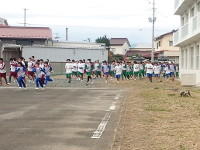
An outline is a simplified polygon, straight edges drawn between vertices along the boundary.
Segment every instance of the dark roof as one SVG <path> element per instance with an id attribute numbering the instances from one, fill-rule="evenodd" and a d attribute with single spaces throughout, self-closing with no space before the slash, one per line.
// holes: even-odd
<path id="1" fill-rule="evenodd" d="M 167 35 L 172 34 L 178 30 L 172 30 L 172 31 L 161 35 L 155 38 L 155 40 L 158 40 L 162 38 Z"/>
<path id="2" fill-rule="evenodd" d="M 18 38 L 23 39 L 52 39 L 52 32 L 50 28 L 46 27 L 27 27 L 11 26 L 0 26 L 0 38 L 15 38 L 20 39 Z"/>
<path id="3" fill-rule="evenodd" d="M 130 47 L 131 46 L 128 39 L 126 38 L 112 38 L 111 37 L 110 42 L 111 47 L 113 45 L 117 45 L 118 46 L 123 45 L 126 41 Z"/>

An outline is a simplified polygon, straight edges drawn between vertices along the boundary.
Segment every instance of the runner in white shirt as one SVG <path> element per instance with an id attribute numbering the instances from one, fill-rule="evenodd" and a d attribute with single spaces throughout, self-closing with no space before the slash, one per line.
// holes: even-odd
<path id="1" fill-rule="evenodd" d="M 153 67 L 154 73 L 155 78 L 160 79 L 161 69 L 161 65 L 159 63 L 155 63 Z"/>
<path id="2" fill-rule="evenodd" d="M 96 76 L 96 78 L 100 77 L 101 79 L 101 63 L 100 65 L 99 61 L 95 61 L 94 66 L 94 72 Z"/>
<path id="3" fill-rule="evenodd" d="M 83 81 L 83 77 L 85 69 L 85 64 L 81 59 L 78 64 L 78 74 L 79 80 Z"/>
<path id="4" fill-rule="evenodd" d="M 8 86 L 8 84 L 6 76 L 6 71 L 5 64 L 2 57 L 1 59 L 0 57 L 0 85 L 2 85 L 2 79 L 3 77 L 5 81 Z"/>
<path id="5" fill-rule="evenodd" d="M 115 76 L 117 80 L 118 84 L 119 83 L 122 73 L 122 66 L 118 61 L 115 67 Z"/>
<path id="6" fill-rule="evenodd" d="M 171 72 L 169 64 L 167 63 L 164 69 L 165 73 L 165 75 L 167 79 L 170 78 Z"/>
<path id="7" fill-rule="evenodd" d="M 161 66 L 157 63 L 154 64 L 154 69 L 153 67 L 155 77 L 160 77 L 161 70 Z"/>
<path id="8" fill-rule="evenodd" d="M 10 61 L 10 70 L 9 81 L 9 85 L 11 83 L 11 79 L 14 78 L 14 82 L 17 81 L 17 74 L 16 69 L 18 64 L 17 63 L 16 59 L 15 58 L 11 58 Z"/>
<path id="9" fill-rule="evenodd" d="M 72 73 L 73 65 L 70 60 L 71 59 L 67 59 L 67 61 L 65 65 L 66 73 L 66 78 L 68 81 L 68 83 L 71 83 L 71 79 Z"/>
<path id="10" fill-rule="evenodd" d="M 74 60 L 72 60 L 73 69 L 72 70 L 72 76 L 77 77 L 78 73 L 78 62 L 77 62 Z"/>
<path id="11" fill-rule="evenodd" d="M 134 77 L 135 81 L 139 76 L 140 66 L 137 62 L 134 62 L 133 70 L 134 72 Z"/>
<path id="12" fill-rule="evenodd" d="M 35 64 L 35 62 L 33 62 L 32 58 L 29 58 L 27 70 L 27 75 L 30 81 L 34 81 L 35 79 L 34 72 L 33 71 Z"/>
<path id="13" fill-rule="evenodd" d="M 153 72 L 153 66 L 151 62 L 149 60 L 145 66 L 147 77 L 148 77 L 150 82 L 152 82 Z"/>

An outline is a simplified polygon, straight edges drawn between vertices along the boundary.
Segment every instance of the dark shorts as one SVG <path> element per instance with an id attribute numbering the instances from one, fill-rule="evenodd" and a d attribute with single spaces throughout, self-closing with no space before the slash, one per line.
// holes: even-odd
<path id="1" fill-rule="evenodd" d="M 160 77 L 160 74 L 154 74 L 155 77 Z"/>
<path id="2" fill-rule="evenodd" d="M 29 72 L 28 70 L 27 75 L 30 76 L 34 77 L 34 72 L 30 71 Z"/>
<path id="3" fill-rule="evenodd" d="M 6 78 L 6 73 L 0 73 L 0 78 Z"/>
<path id="4" fill-rule="evenodd" d="M 116 75 L 116 78 L 119 79 L 120 79 L 121 75 Z"/>
<path id="5" fill-rule="evenodd" d="M 147 73 L 147 77 L 152 77 L 153 75 L 154 74 Z"/>
<path id="6" fill-rule="evenodd" d="M 170 74 L 171 77 L 175 76 L 175 74 L 176 73 L 172 72 Z"/>
<path id="7" fill-rule="evenodd" d="M 108 76 L 109 74 L 109 72 L 106 72 L 103 74 Z"/>
<path id="8" fill-rule="evenodd" d="M 10 76 L 16 78 L 17 78 L 17 72 L 10 72 Z"/>

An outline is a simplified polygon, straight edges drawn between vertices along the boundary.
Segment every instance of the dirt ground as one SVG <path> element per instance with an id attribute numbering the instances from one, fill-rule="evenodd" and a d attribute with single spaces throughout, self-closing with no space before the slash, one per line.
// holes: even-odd
<path id="1" fill-rule="evenodd" d="M 165 81 L 161 82 L 157 81 L 150 83 L 146 80 L 140 80 L 136 81 L 123 81 L 119 84 L 113 84 L 119 87 L 128 89 L 127 97 L 122 107 L 121 113 L 121 117 L 119 126 L 117 130 L 116 136 L 113 147 L 113 150 L 200 150 L 200 88 L 182 87 L 178 81 L 174 82 L 170 81 Z M 187 98 L 180 97 L 180 91 L 187 89 L 191 90 L 192 97 Z"/>

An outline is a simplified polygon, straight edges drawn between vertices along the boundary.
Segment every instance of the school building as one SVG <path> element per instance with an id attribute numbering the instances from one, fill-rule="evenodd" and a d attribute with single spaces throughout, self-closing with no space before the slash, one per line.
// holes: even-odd
<path id="1" fill-rule="evenodd" d="M 200 86 L 200 34 L 200 0 L 175 0 L 175 15 L 179 15 L 180 19 L 181 25 L 177 32 L 174 33 L 174 45 L 180 47 L 181 52 L 180 59 L 180 77 L 183 85 L 191 85 Z"/>

